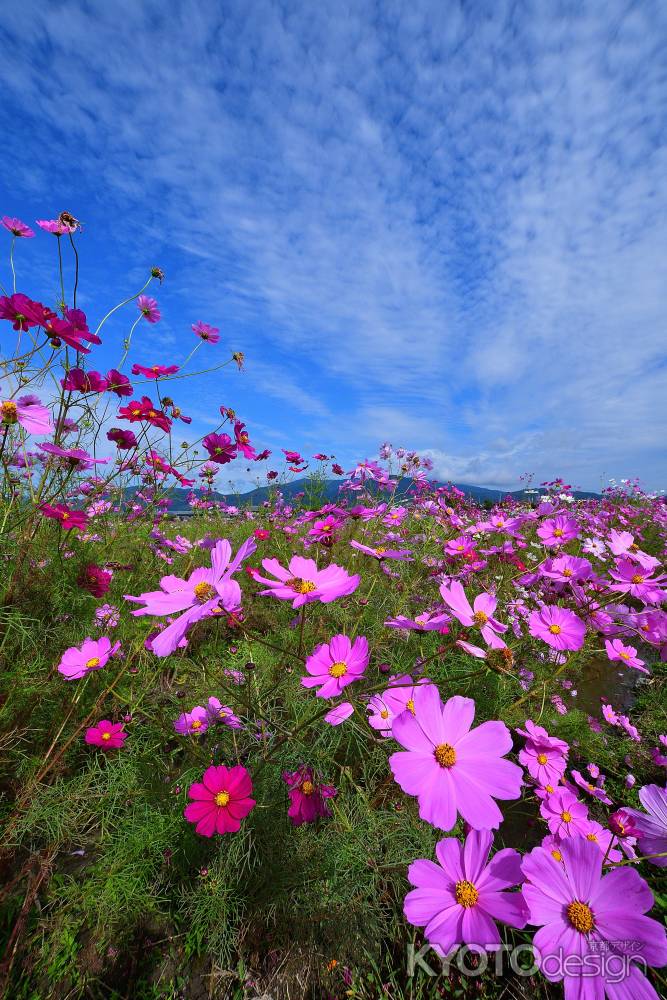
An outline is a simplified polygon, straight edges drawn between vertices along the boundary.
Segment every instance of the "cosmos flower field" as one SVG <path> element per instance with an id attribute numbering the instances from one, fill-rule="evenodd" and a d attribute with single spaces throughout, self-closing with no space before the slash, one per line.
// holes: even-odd
<path id="1" fill-rule="evenodd" d="M 184 379 L 218 367 L 225 398 L 232 399 L 244 356 L 227 348 L 223 330 L 196 316 L 169 364 L 137 364 L 131 354 L 144 326 L 161 323 L 159 267 L 122 302 L 82 311 L 86 237 L 72 215 L 31 224 L 6 216 L 1 220 L 8 255 L 0 288 L 2 523 L 0 598 L 0 941 L 0 998 L 282 998 L 563 997 L 574 1000 L 650 1000 L 667 995 L 667 702 L 665 698 L 667 504 L 632 481 L 608 487 L 598 499 L 576 499 L 562 480 L 537 485 L 523 496 L 481 506 L 453 486 L 432 485 L 428 458 L 388 444 L 346 469 L 329 452 L 267 451 L 229 405 L 214 408 L 216 429 L 196 438 L 179 397 Z M 221 502 L 214 491 L 233 462 L 270 490 L 258 508 Z M 53 241 L 53 276 L 40 288 L 30 281 L 30 246 L 37 239 Z M 190 517 L 170 516 L 174 487 L 188 489 Z M 95 363 L 101 348 L 117 351 L 115 367 Z M 291 498 L 284 486 L 298 478 L 306 485 Z M 330 479 L 340 483 L 334 500 L 324 494 Z"/>

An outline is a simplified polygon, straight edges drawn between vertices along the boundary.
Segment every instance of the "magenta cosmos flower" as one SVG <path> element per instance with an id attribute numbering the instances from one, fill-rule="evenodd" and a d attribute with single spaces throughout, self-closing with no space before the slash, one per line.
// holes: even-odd
<path id="1" fill-rule="evenodd" d="M 367 707 L 369 714 L 368 722 L 371 727 L 379 731 L 383 737 L 391 736 L 394 719 L 407 709 L 414 716 L 416 711 L 414 697 L 416 686 L 412 678 L 408 674 L 390 677 L 388 688 L 383 692 L 370 698 Z M 423 678 L 418 681 L 418 685 L 433 684 L 428 678 Z"/>
<path id="2" fill-rule="evenodd" d="M 496 648 L 502 648 L 505 644 L 498 637 L 497 633 L 504 633 L 508 628 L 493 617 L 497 604 L 496 598 L 486 592 L 477 596 L 471 606 L 460 582 L 454 581 L 449 585 L 443 583 L 440 587 L 440 592 L 445 602 L 462 625 L 466 627 L 478 627 L 485 642 L 490 646 Z"/>
<path id="3" fill-rule="evenodd" d="M 545 546 L 560 546 L 579 536 L 579 524 L 572 518 L 566 515 L 561 515 L 551 519 L 547 519 L 543 523 L 537 530 L 537 535 Z"/>
<path id="4" fill-rule="evenodd" d="M 122 748 L 126 739 L 128 734 L 124 731 L 122 723 L 113 723 L 108 720 L 102 720 L 94 726 L 87 729 L 85 735 L 85 741 L 87 744 L 94 745 L 106 751 L 112 749 Z"/>
<path id="5" fill-rule="evenodd" d="M 207 704 L 207 710 L 211 723 L 220 723 L 234 729 L 243 728 L 243 724 L 230 707 L 222 704 L 216 697 L 209 697 Z"/>
<path id="6" fill-rule="evenodd" d="M 147 321 L 154 324 L 160 320 L 161 316 L 156 299 L 145 295 L 140 295 L 137 299 L 137 307 Z"/>
<path id="7" fill-rule="evenodd" d="M 88 522 L 88 517 L 84 511 L 79 510 L 75 510 L 64 504 L 44 504 L 39 507 L 41 513 L 46 517 L 51 519 L 58 520 L 64 529 L 68 531 L 77 529 L 82 530 L 85 528 Z"/>
<path id="8" fill-rule="evenodd" d="M 267 589 L 259 593 L 263 595 L 272 595 L 282 600 L 292 600 L 292 608 L 296 609 L 307 603 L 317 601 L 328 603 L 342 596 L 347 596 L 357 590 L 361 576 L 348 574 L 345 569 L 333 564 L 322 570 L 318 569 L 314 560 L 298 556 L 293 556 L 287 569 L 281 566 L 276 558 L 262 560 L 262 565 L 267 572 L 278 579 L 273 580 L 259 575 L 257 569 L 250 572 L 253 579 L 266 585 Z"/>
<path id="9" fill-rule="evenodd" d="M 440 829 L 451 830 L 456 822 L 458 811 L 473 829 L 496 829 L 502 821 L 502 814 L 493 798 L 506 800 L 520 797 L 522 782 L 522 769 L 517 765 L 502 758 L 512 748 L 512 737 L 506 725 L 499 721 L 488 721 L 471 730 L 476 705 L 472 699 L 454 695 L 443 706 L 436 686 L 425 685 L 414 690 L 415 715 L 406 710 L 394 720 L 392 731 L 393 738 L 406 749 L 391 755 L 389 762 L 395 779 L 403 791 L 418 798 L 420 817 Z"/>
<path id="10" fill-rule="evenodd" d="M 25 238 L 31 238 L 35 236 L 34 231 L 19 219 L 14 217 L 3 216 L 0 221 L 5 229 L 12 233 L 14 237 Z"/>
<path id="11" fill-rule="evenodd" d="M 332 786 L 323 784 L 317 781 L 312 768 L 308 767 L 303 767 L 294 772 L 283 771 L 282 778 L 287 785 L 290 802 L 287 815 L 294 826 L 315 822 L 318 818 L 330 816 L 331 812 L 326 800 L 336 796 L 337 790 Z"/>
<path id="12" fill-rule="evenodd" d="M 415 888 L 405 897 L 404 910 L 406 918 L 412 925 L 425 927 L 425 935 L 430 944 L 439 948 L 445 957 L 461 944 L 466 944 L 474 951 L 497 950 L 501 945 L 496 920 L 520 930 L 526 923 L 528 911 L 520 892 L 506 892 L 522 881 L 521 858 L 518 852 L 512 849 L 501 850 L 487 863 L 494 835 L 488 830 L 473 830 L 468 833 L 464 846 L 455 838 L 441 839 L 436 846 L 437 864 L 425 859 L 415 860 L 408 869 L 408 879 Z"/>
<path id="13" fill-rule="evenodd" d="M 202 340 L 214 344 L 218 343 L 220 339 L 219 334 L 219 329 L 201 321 L 199 321 L 191 326 L 193 332 Z"/>
<path id="14" fill-rule="evenodd" d="M 52 428 L 49 410 L 41 404 L 39 398 L 33 395 L 25 395 L 13 400 L 8 400 L 0 403 L 0 423 L 5 426 L 10 426 L 17 423 L 25 429 L 28 433 L 43 434 L 51 432 Z"/>
<path id="15" fill-rule="evenodd" d="M 629 667 L 633 667 L 641 672 L 648 674 L 650 672 L 644 665 L 644 661 L 638 657 L 636 648 L 631 646 L 625 646 L 619 638 L 612 640 L 605 640 L 605 647 L 609 661 L 618 661 Z"/>
<path id="16" fill-rule="evenodd" d="M 537 781 L 540 786 L 557 785 L 565 772 L 569 747 L 565 741 L 549 736 L 545 729 L 528 720 L 525 725 L 525 730 L 517 729 L 518 733 L 526 738 L 526 743 L 524 747 L 519 753 L 519 761 Z"/>
<path id="17" fill-rule="evenodd" d="M 191 711 L 182 713 L 174 722 L 174 728 L 176 732 L 182 735 L 203 735 L 207 730 L 211 720 L 207 709 L 202 706 L 195 706 Z"/>
<path id="18" fill-rule="evenodd" d="M 560 651 L 567 650 L 578 650 L 583 646 L 586 630 L 584 622 L 573 612 L 568 609 L 546 605 L 541 608 L 532 612 L 529 618 L 528 625 L 530 634 L 535 637 L 541 639 L 553 648 Z"/>
<path id="19" fill-rule="evenodd" d="M 91 671 L 103 668 L 111 657 L 119 650 L 121 644 L 119 640 L 113 645 L 108 637 L 104 636 L 97 640 L 86 638 L 80 647 L 71 647 L 63 653 L 57 670 L 68 680 L 79 679 L 85 676 Z"/>
<path id="20" fill-rule="evenodd" d="M 207 450 L 212 461 L 218 464 L 228 464 L 236 458 L 237 454 L 237 447 L 228 434 L 222 434 L 212 433 L 203 438 L 202 443 Z"/>
<path id="21" fill-rule="evenodd" d="M 178 618 L 152 640 L 152 650 L 158 656 L 163 657 L 174 651 L 192 624 L 212 614 L 219 613 L 221 608 L 227 611 L 237 610 L 241 603 L 241 592 L 237 581 L 231 579 L 244 560 L 255 551 L 257 545 L 251 536 L 241 545 L 233 560 L 231 545 L 227 539 L 220 539 L 211 551 L 211 569 L 203 567 L 194 570 L 186 580 L 171 575 L 163 577 L 160 583 L 161 590 L 142 594 L 138 596 L 125 595 L 125 599 L 141 603 L 145 606 L 133 611 L 134 616 L 149 615 L 162 616 L 179 614 Z"/>
<path id="22" fill-rule="evenodd" d="M 366 637 L 356 637 L 352 643 L 346 635 L 336 635 L 328 643 L 320 644 L 307 659 L 305 666 L 309 676 L 301 678 L 301 684 L 308 688 L 319 687 L 317 697 L 332 698 L 340 694 L 343 688 L 361 677 L 365 671 L 369 661 L 368 643 Z"/>
<path id="23" fill-rule="evenodd" d="M 390 559 L 402 561 L 413 561 L 413 557 L 410 549 L 394 549 L 381 546 L 375 548 L 363 544 L 352 539 L 350 546 L 365 554 L 373 557 L 380 561 Z"/>
<path id="24" fill-rule="evenodd" d="M 540 847 L 536 848 L 523 860 L 522 869 L 527 879 L 522 890 L 529 912 L 528 922 L 540 927 L 533 939 L 537 962 L 543 975 L 552 983 L 564 980 L 565 1000 L 601 1000 L 606 995 L 611 1000 L 658 1000 L 658 995 L 632 960 L 659 967 L 667 962 L 667 938 L 661 924 L 645 915 L 653 904 L 653 895 L 637 871 L 629 867 L 617 868 L 602 876 L 602 854 L 595 844 L 582 837 L 566 840 L 560 847 L 563 863 L 555 863 L 550 854 Z"/>
<path id="25" fill-rule="evenodd" d="M 131 374 L 136 375 L 142 375 L 149 379 L 158 379 L 175 373 L 179 371 L 179 366 L 175 365 L 166 366 L 157 364 L 147 367 L 135 363 L 132 368 Z"/>
<path id="26" fill-rule="evenodd" d="M 216 832 L 220 834 L 236 832 L 240 829 L 241 820 L 247 816 L 257 803 L 250 796 L 252 792 L 252 784 L 249 772 L 240 765 L 229 768 L 222 766 L 212 766 L 205 771 L 201 781 L 189 786 L 188 795 L 193 801 L 185 807 L 184 816 L 188 822 L 195 823 L 196 832 L 200 835 L 210 837 Z"/>

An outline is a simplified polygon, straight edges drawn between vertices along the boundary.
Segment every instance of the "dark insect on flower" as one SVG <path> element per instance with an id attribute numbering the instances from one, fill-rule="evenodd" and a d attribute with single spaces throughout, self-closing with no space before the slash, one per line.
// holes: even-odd
<path id="1" fill-rule="evenodd" d="M 79 220 L 75 218 L 72 214 L 66 211 L 62 211 L 58 217 L 58 221 L 69 229 L 72 233 L 77 230 L 81 230 L 82 226 Z"/>

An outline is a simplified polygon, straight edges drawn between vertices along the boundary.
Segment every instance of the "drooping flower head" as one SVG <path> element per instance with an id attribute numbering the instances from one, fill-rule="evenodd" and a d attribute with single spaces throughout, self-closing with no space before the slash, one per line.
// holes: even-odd
<path id="1" fill-rule="evenodd" d="M 160 320 L 161 316 L 156 299 L 145 295 L 140 295 L 137 299 L 137 306 L 140 312 L 149 323 L 155 324 Z"/>
<path id="2" fill-rule="evenodd" d="M 221 765 L 209 767 L 204 773 L 201 781 L 191 785 L 188 791 L 189 798 L 193 800 L 184 808 L 184 815 L 187 821 L 196 824 L 195 829 L 198 834 L 209 837 L 215 833 L 222 834 L 236 832 L 240 829 L 241 821 L 249 814 L 256 804 L 254 799 L 250 797 L 252 792 L 252 782 L 249 772 L 240 765 L 229 768 Z"/>
<path id="3" fill-rule="evenodd" d="M 335 797 L 337 791 L 333 786 L 324 784 L 318 781 L 312 768 L 308 767 L 302 767 L 293 772 L 283 771 L 282 778 L 287 785 L 290 802 L 287 815 L 294 826 L 315 822 L 319 818 L 331 816 L 331 810 L 327 803 L 328 799 Z"/>
<path id="4" fill-rule="evenodd" d="M 394 739 L 406 749 L 393 754 L 388 760 L 395 779 L 405 793 L 418 797 L 420 817 L 440 829 L 451 830 L 456 822 L 458 813 L 475 829 L 495 829 L 502 822 L 502 814 L 494 799 L 508 800 L 520 797 L 522 782 L 522 769 L 503 757 L 512 747 L 512 737 L 506 725 L 499 721 L 488 721 L 471 730 L 476 705 L 472 699 L 454 695 L 444 705 L 435 686 L 425 685 L 414 690 L 415 715 L 406 710 L 394 720 L 392 731 Z"/>

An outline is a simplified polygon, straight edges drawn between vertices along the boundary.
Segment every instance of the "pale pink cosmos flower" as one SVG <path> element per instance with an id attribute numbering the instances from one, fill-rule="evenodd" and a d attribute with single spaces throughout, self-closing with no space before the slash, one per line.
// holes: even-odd
<path id="1" fill-rule="evenodd" d="M 25 429 L 28 433 L 41 434 L 49 433 L 53 430 L 50 418 L 50 412 L 35 395 L 25 395 L 13 400 L 0 401 L 0 424 L 10 426 L 17 423 Z"/>
<path id="2" fill-rule="evenodd" d="M 290 600 L 294 609 L 314 601 L 328 603 L 342 596 L 347 596 L 356 590 L 360 581 L 360 575 L 349 575 L 344 568 L 333 564 L 320 571 L 314 560 L 295 555 L 291 559 L 287 569 L 280 565 L 276 558 L 264 559 L 261 566 L 276 579 L 265 578 L 256 570 L 249 572 L 253 579 L 266 585 L 267 589 L 259 592 L 263 595 L 271 595 L 282 600 Z"/>
<path id="3" fill-rule="evenodd" d="M 201 321 L 199 321 L 191 326 L 193 332 L 202 340 L 214 344 L 218 343 L 220 339 L 219 334 L 219 329 Z"/>
<path id="4" fill-rule="evenodd" d="M 387 689 L 380 694 L 372 696 L 368 701 L 367 710 L 370 714 L 368 720 L 370 726 L 379 731 L 384 738 L 391 736 L 394 719 L 407 709 L 413 715 L 417 714 L 414 697 L 417 687 L 433 683 L 427 678 L 421 678 L 417 685 L 408 674 L 390 677 Z"/>
<path id="5" fill-rule="evenodd" d="M 211 568 L 202 567 L 194 570 L 186 580 L 171 575 L 163 577 L 160 582 L 161 590 L 145 593 L 138 596 L 125 595 L 125 599 L 145 604 L 142 608 L 132 611 L 133 616 L 146 615 L 165 616 L 179 614 L 178 618 L 152 639 L 152 651 L 159 657 L 168 655 L 174 651 L 192 624 L 212 614 L 220 613 L 220 607 L 229 612 L 238 609 L 241 604 L 241 591 L 237 581 L 231 579 L 244 560 L 255 551 L 257 545 L 251 536 L 241 545 L 233 560 L 231 544 L 225 539 L 219 540 L 211 551 Z"/>
<path id="6" fill-rule="evenodd" d="M 503 757 L 512 749 L 512 737 L 506 725 L 499 721 L 488 721 L 471 730 L 475 707 L 473 699 L 455 696 L 443 704 L 436 687 L 430 684 L 415 688 L 415 716 L 406 710 L 393 721 L 392 735 L 405 750 L 393 754 L 388 760 L 395 779 L 403 791 L 418 798 L 420 817 L 440 829 L 451 830 L 456 822 L 458 813 L 475 829 L 493 829 L 499 827 L 503 817 L 494 799 L 508 800 L 520 797 L 523 769 Z"/>
<path id="7" fill-rule="evenodd" d="M 490 594 L 484 593 L 476 596 L 471 607 L 463 587 L 459 581 L 452 581 L 450 585 L 444 584 L 439 587 L 441 596 L 459 622 L 466 627 L 478 627 L 485 642 L 493 648 L 503 648 L 506 644 L 498 638 L 498 633 L 503 633 L 507 631 L 507 626 L 500 623 L 493 617 L 497 604 L 496 598 Z"/>
<path id="8" fill-rule="evenodd" d="M 13 236 L 20 238 L 31 238 L 35 236 L 34 231 L 19 219 L 14 217 L 5 216 L 4 215 L 0 221 L 4 228 L 13 234 Z"/>
<path id="9" fill-rule="evenodd" d="M 154 324 L 160 320 L 161 316 L 158 306 L 157 300 L 149 296 L 141 295 L 137 299 L 137 306 L 142 315 L 149 323 Z"/>
<path id="10" fill-rule="evenodd" d="M 109 659 L 117 653 L 121 645 L 120 640 L 112 645 L 111 641 L 106 635 L 98 639 L 86 638 L 81 646 L 68 648 L 63 654 L 57 669 L 67 680 L 80 679 L 92 671 L 102 669 L 107 663 Z"/>

